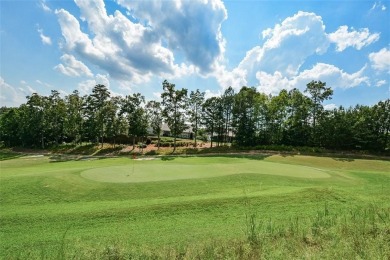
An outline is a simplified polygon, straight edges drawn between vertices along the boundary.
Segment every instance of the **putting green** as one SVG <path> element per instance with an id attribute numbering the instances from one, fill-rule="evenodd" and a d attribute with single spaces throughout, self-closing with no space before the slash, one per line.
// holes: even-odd
<path id="1" fill-rule="evenodd" d="M 122 183 L 165 181 L 185 179 L 207 178 L 238 174 L 262 174 L 303 178 L 327 178 L 331 175 L 320 169 L 296 165 L 283 164 L 258 160 L 252 160 L 244 158 L 220 158 L 196 157 L 194 158 L 175 158 L 170 161 L 159 160 L 147 161 L 131 161 L 125 165 L 95 168 L 83 171 L 80 175 L 87 179 L 101 182 Z"/>

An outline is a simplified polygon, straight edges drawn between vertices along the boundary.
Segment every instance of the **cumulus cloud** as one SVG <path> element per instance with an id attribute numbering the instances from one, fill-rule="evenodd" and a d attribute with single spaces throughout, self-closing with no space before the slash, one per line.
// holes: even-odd
<path id="1" fill-rule="evenodd" d="M 107 75 L 98 74 L 93 78 L 95 79 L 91 79 L 83 81 L 78 84 L 78 91 L 79 91 L 81 95 L 86 95 L 91 94 L 92 90 L 97 84 L 101 84 L 106 86 L 113 96 L 117 95 L 110 90 L 110 83 L 109 76 Z"/>
<path id="2" fill-rule="evenodd" d="M 246 55 L 237 67 L 229 71 L 221 65 L 215 74 L 220 85 L 224 88 L 231 86 L 238 90 L 241 86 L 256 86 L 259 91 L 269 94 L 277 94 L 283 89 L 289 90 L 294 88 L 305 89 L 307 83 L 313 80 L 319 80 L 324 81 L 333 88 L 350 88 L 362 85 L 370 86 L 370 80 L 365 74 L 367 65 L 355 72 L 349 73 L 334 65 L 319 62 L 304 70 L 300 69 L 309 57 L 325 54 L 332 41 L 338 44 L 338 50 L 343 50 L 348 47 L 359 49 L 379 39 L 379 34 L 372 34 L 365 28 L 358 31 L 348 31 L 348 27 L 341 26 L 335 33 L 329 35 L 325 31 L 325 26 L 321 17 L 313 13 L 299 11 L 294 15 L 285 19 L 279 24 L 262 32 L 262 36 L 265 41 L 263 45 L 256 46 L 249 50 Z M 381 59 L 373 54 L 371 55 L 373 66 L 381 70 L 385 67 L 384 63 L 389 60 Z"/>
<path id="3" fill-rule="evenodd" d="M 307 83 L 313 80 L 320 80 L 327 83 L 327 85 L 333 88 L 341 88 L 345 89 L 357 86 L 363 84 L 370 85 L 368 77 L 364 76 L 363 73 L 366 68 L 365 67 L 354 73 L 350 74 L 333 65 L 321 63 L 318 63 L 310 69 L 305 70 L 293 77 L 288 77 L 284 76 L 279 72 L 277 71 L 272 74 L 269 74 L 263 71 L 258 72 L 256 76 L 259 82 L 258 89 L 261 92 L 268 94 L 278 94 L 283 89 L 289 90 L 295 88 L 301 89 L 301 90 L 305 89 Z"/>
<path id="4" fill-rule="evenodd" d="M 214 75 L 215 75 L 216 78 L 220 86 L 224 89 L 228 88 L 230 86 L 236 90 L 239 90 L 242 86 L 246 86 L 248 82 L 247 81 L 246 79 L 247 71 L 239 68 L 235 68 L 231 71 L 228 71 L 225 66 L 219 66 Z"/>
<path id="5" fill-rule="evenodd" d="M 17 87 L 12 86 L 5 81 L 1 76 L 0 78 L 0 102 L 2 106 L 11 107 L 16 107 L 26 102 L 26 96 L 30 95 L 35 91 L 30 87 L 25 84 L 22 83 L 22 87 L 17 88 Z"/>
<path id="6" fill-rule="evenodd" d="M 51 38 L 48 36 L 44 35 L 43 31 L 38 25 L 38 29 L 37 30 L 41 39 L 42 43 L 45 45 L 51 45 L 52 43 Z"/>
<path id="7" fill-rule="evenodd" d="M 61 46 L 64 52 L 77 56 L 81 60 L 97 66 L 115 79 L 130 82 L 135 84 L 147 81 L 154 75 L 163 76 L 173 75 L 178 77 L 200 71 L 205 72 L 209 71 L 223 52 L 223 41 L 220 31 L 220 24 L 226 17 L 226 11 L 220 0 L 210 1 L 185 1 L 176 6 L 174 1 L 117 1 L 124 7 L 137 19 L 130 19 L 117 10 L 112 15 L 108 15 L 103 0 L 93 1 L 74 0 L 81 11 L 81 20 L 86 21 L 88 31 L 81 31 L 79 20 L 66 10 L 62 9 L 56 11 L 64 40 Z M 175 52 L 182 52 L 187 59 L 178 64 L 175 60 Z"/>
<path id="8" fill-rule="evenodd" d="M 310 69 L 302 71 L 295 79 L 298 85 L 302 85 L 306 86 L 307 83 L 313 80 L 319 80 L 327 82 L 327 85 L 333 88 L 341 88 L 345 89 L 355 87 L 364 84 L 370 86 L 369 78 L 363 74 L 366 66 L 356 72 L 350 74 L 337 67 L 333 65 L 321 63 L 318 63 Z"/>
<path id="9" fill-rule="evenodd" d="M 180 0 L 174 1 L 165 1 L 161 0 L 155 1 L 142 1 L 116 0 L 119 4 L 125 7 L 132 12 L 133 16 L 143 21 L 151 27 L 156 36 L 166 41 L 168 48 L 172 50 L 179 50 L 183 52 L 188 61 L 198 67 L 201 73 L 207 73 L 214 70 L 217 62 L 222 58 L 225 48 L 225 41 L 221 32 L 221 25 L 223 21 L 227 19 L 227 10 L 221 0 L 214 0 L 206 1 L 202 0 L 184 1 Z"/>
<path id="10" fill-rule="evenodd" d="M 390 74 L 390 50 L 387 48 L 383 48 L 378 52 L 374 52 L 369 54 L 369 59 L 373 68 L 379 71 L 381 71 L 386 72 Z"/>
<path id="11" fill-rule="evenodd" d="M 68 54 L 64 54 L 60 59 L 65 64 L 59 64 L 54 67 L 55 70 L 65 75 L 73 77 L 85 76 L 92 77 L 93 75 L 89 68 L 83 63 L 75 58 L 74 56 Z"/>
<path id="12" fill-rule="evenodd" d="M 278 71 L 284 75 L 291 76 L 296 75 L 307 57 L 317 54 L 323 54 L 327 49 L 329 44 L 325 32 L 325 27 L 321 17 L 311 13 L 301 11 L 291 17 L 287 17 L 281 24 L 276 24 L 275 27 L 264 30 L 262 34 L 264 39 L 266 40 L 263 46 L 257 46 L 248 51 L 245 57 L 241 62 L 237 69 L 241 71 L 240 75 L 246 75 L 249 82 L 253 82 L 257 71 L 262 71 L 269 74 Z"/>
<path id="13" fill-rule="evenodd" d="M 363 28 L 358 31 L 354 30 L 349 31 L 347 26 L 344 25 L 339 27 L 337 31 L 329 34 L 329 39 L 331 42 L 336 44 L 336 49 L 339 53 L 349 47 L 353 47 L 359 50 L 364 47 L 370 45 L 370 44 L 379 40 L 380 34 L 376 33 L 371 34 L 368 28 Z"/>

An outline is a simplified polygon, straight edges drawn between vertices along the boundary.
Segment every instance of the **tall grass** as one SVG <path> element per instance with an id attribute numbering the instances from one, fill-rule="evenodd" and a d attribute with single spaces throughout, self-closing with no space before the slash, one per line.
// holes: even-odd
<path id="1" fill-rule="evenodd" d="M 245 233 L 241 239 L 226 241 L 211 240 L 200 243 L 190 244 L 173 247 L 153 248 L 145 246 L 128 245 L 125 241 L 114 241 L 104 244 L 91 245 L 86 241 L 67 241 L 65 232 L 58 242 L 58 246 L 31 248 L 25 249 L 21 251 L 15 248 L 9 250 L 6 255 L 6 259 L 120 259 L 288 259 L 390 259 L 390 208 L 384 208 L 374 205 L 358 208 L 352 208 L 344 212 L 332 212 L 326 203 L 323 208 L 311 216 L 305 218 L 298 216 L 293 217 L 288 221 L 279 221 L 271 219 L 258 219 L 255 213 L 247 216 L 243 224 Z"/>

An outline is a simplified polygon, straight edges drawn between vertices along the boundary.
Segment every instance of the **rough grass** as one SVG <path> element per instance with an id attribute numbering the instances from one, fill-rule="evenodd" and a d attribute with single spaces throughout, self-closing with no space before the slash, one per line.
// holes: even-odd
<path id="1" fill-rule="evenodd" d="M 348 160 L 324 157 L 296 156 L 251 156 L 247 158 L 240 156 L 220 157 L 178 158 L 156 161 L 134 161 L 130 158 L 117 158 L 93 160 L 71 160 L 59 162 L 48 157 L 24 157 L 0 162 L 1 169 L 0 176 L 0 257 L 6 259 L 70 258 L 83 259 L 176 258 L 181 259 L 258 258 L 344 258 L 348 259 L 363 258 L 389 259 L 390 231 L 390 186 L 389 161 L 352 159 Z M 106 183 L 85 179 L 82 174 L 93 169 L 116 169 L 115 167 L 147 166 L 154 165 L 156 169 L 180 169 L 187 165 L 195 171 L 203 170 L 213 172 L 217 169 L 210 166 L 220 163 L 222 175 L 209 178 L 195 178 L 133 183 Z M 290 169 L 326 172 L 330 178 L 300 178 L 284 175 L 260 174 L 256 171 L 265 165 L 278 166 L 282 171 Z M 247 169 L 227 176 L 224 171 L 234 169 Z M 168 168 L 171 164 L 178 168 Z"/>
<path id="2" fill-rule="evenodd" d="M 18 153 L 8 149 L 1 149 L 0 152 L 0 161 L 6 160 L 13 159 L 23 156 L 23 154 L 22 153 Z"/>

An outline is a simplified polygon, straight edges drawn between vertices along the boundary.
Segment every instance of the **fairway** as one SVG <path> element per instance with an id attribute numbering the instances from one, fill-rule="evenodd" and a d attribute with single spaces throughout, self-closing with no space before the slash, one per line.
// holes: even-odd
<path id="1" fill-rule="evenodd" d="M 285 259 L 286 254 L 296 254 L 297 258 L 303 254 L 320 259 L 341 258 L 386 259 L 390 254 L 389 240 L 390 206 L 390 162 L 386 160 L 374 160 L 288 155 L 253 155 L 188 156 L 169 156 L 140 160 L 124 157 L 113 158 L 95 157 L 90 160 L 84 158 L 66 157 L 30 156 L 0 161 L 0 259 L 166 259 L 179 258 L 180 254 L 190 254 L 185 259 L 218 259 L 218 251 L 209 256 L 206 248 L 220 246 L 239 250 L 229 257 L 229 253 L 222 254 L 230 259 L 246 259 L 251 257 L 240 256 L 242 246 L 247 251 L 253 246 L 252 242 L 244 242 L 249 238 L 248 227 L 253 227 L 253 232 L 262 232 L 263 247 L 261 253 L 266 259 Z M 229 246 L 235 241 L 245 241 L 239 246 Z M 311 246 L 310 242 L 321 246 Z M 112 257 L 113 250 L 117 257 Z"/>
<path id="2" fill-rule="evenodd" d="M 254 160 L 231 158 L 227 161 L 226 158 L 191 157 L 189 158 L 177 158 L 165 161 L 160 159 L 156 160 L 138 160 L 126 165 L 96 168 L 90 169 L 82 172 L 81 176 L 88 179 L 101 182 L 123 183 L 140 182 L 167 181 L 185 179 L 208 178 L 237 174 L 262 174 L 300 178 L 327 178 L 331 176 L 323 170 L 305 166 L 280 164 L 281 163 L 266 162 L 262 160 Z"/>

